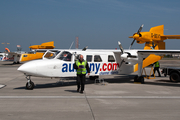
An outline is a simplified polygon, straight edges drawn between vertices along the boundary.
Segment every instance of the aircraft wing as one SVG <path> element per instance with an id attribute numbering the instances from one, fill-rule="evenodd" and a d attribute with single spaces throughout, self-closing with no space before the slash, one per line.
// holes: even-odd
<path id="1" fill-rule="evenodd" d="M 159 55 L 172 54 L 180 54 L 180 50 L 138 50 L 138 52 L 137 50 L 138 54 L 143 55 L 148 55 L 152 54 Z"/>
<path id="2" fill-rule="evenodd" d="M 162 35 L 161 38 L 164 39 L 180 39 L 180 35 Z"/>

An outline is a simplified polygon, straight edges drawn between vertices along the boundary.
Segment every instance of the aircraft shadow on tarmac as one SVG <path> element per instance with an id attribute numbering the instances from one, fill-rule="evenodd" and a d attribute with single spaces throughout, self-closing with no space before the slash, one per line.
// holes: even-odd
<path id="1" fill-rule="evenodd" d="M 76 85 L 76 81 L 75 79 L 73 80 L 59 81 L 55 83 L 40 84 L 36 84 L 34 89 L 53 88 L 60 87 L 72 86 L 76 86 L 77 84 Z M 145 79 L 145 83 L 141 85 L 152 85 L 161 86 L 165 86 L 180 87 L 180 84 L 172 82 L 169 81 L 171 80 L 166 80 L 165 77 L 163 77 L 157 80 L 149 79 Z M 107 83 L 129 83 L 134 84 L 134 79 L 133 79 L 135 75 L 129 75 L 127 76 L 116 76 L 113 78 L 103 78 L 106 84 Z M 95 84 L 95 81 L 94 80 L 86 79 L 86 85 L 89 84 Z M 24 85 L 23 87 L 13 88 L 16 89 L 26 89 L 26 88 Z M 66 91 L 71 92 L 75 92 L 77 91 L 68 90 Z"/>
<path id="2" fill-rule="evenodd" d="M 76 86 L 77 84 L 76 85 L 76 80 L 74 79 L 75 80 L 71 80 L 59 81 L 55 83 L 53 82 L 54 83 L 36 84 L 35 85 L 34 89 L 50 88 L 62 87 L 71 86 Z M 103 78 L 106 83 L 125 83 L 123 82 L 129 83 L 133 83 L 133 79 L 132 81 L 128 76 L 124 77 L 120 76 L 120 77 L 111 78 L 105 79 Z M 90 80 L 88 77 L 86 80 L 86 84 L 95 84 L 95 81 L 94 80 Z M 16 89 L 26 89 L 26 88 L 24 85 L 23 87 L 13 88 Z"/>

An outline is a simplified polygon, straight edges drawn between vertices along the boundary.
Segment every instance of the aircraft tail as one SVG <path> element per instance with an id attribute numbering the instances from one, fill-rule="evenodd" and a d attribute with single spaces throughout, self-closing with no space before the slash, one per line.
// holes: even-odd
<path id="1" fill-rule="evenodd" d="M 159 25 L 161 26 L 156 26 L 151 28 L 149 32 L 158 34 L 163 35 L 164 35 L 164 25 Z"/>
<path id="2" fill-rule="evenodd" d="M 11 51 L 7 48 L 5 48 L 5 52 L 9 52 Z"/>

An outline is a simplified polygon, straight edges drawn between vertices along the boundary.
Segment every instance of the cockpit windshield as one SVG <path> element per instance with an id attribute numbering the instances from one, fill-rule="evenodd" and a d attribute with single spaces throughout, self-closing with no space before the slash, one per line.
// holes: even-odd
<path id="1" fill-rule="evenodd" d="M 62 51 L 53 52 L 49 51 L 44 54 L 44 58 L 48 59 L 52 59 L 56 57 L 56 55 L 57 55 Z"/>
<path id="2" fill-rule="evenodd" d="M 72 54 L 71 53 L 67 51 L 63 51 L 60 55 L 58 59 L 66 61 L 71 61 Z"/>

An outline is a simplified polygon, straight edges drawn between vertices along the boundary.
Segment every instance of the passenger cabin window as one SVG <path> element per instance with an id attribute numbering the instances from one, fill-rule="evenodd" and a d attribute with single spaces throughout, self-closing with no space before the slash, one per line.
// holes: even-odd
<path id="1" fill-rule="evenodd" d="M 108 62 L 115 62 L 114 56 L 112 55 L 108 55 Z"/>
<path id="2" fill-rule="evenodd" d="M 101 55 L 95 55 L 94 58 L 94 62 L 102 62 L 102 60 L 100 56 Z"/>
<path id="3" fill-rule="evenodd" d="M 61 53 L 58 59 L 66 61 L 71 61 L 72 54 L 69 52 L 65 51 Z"/>
<path id="4" fill-rule="evenodd" d="M 92 62 L 92 55 L 87 55 L 86 58 L 87 63 L 88 62 Z"/>

